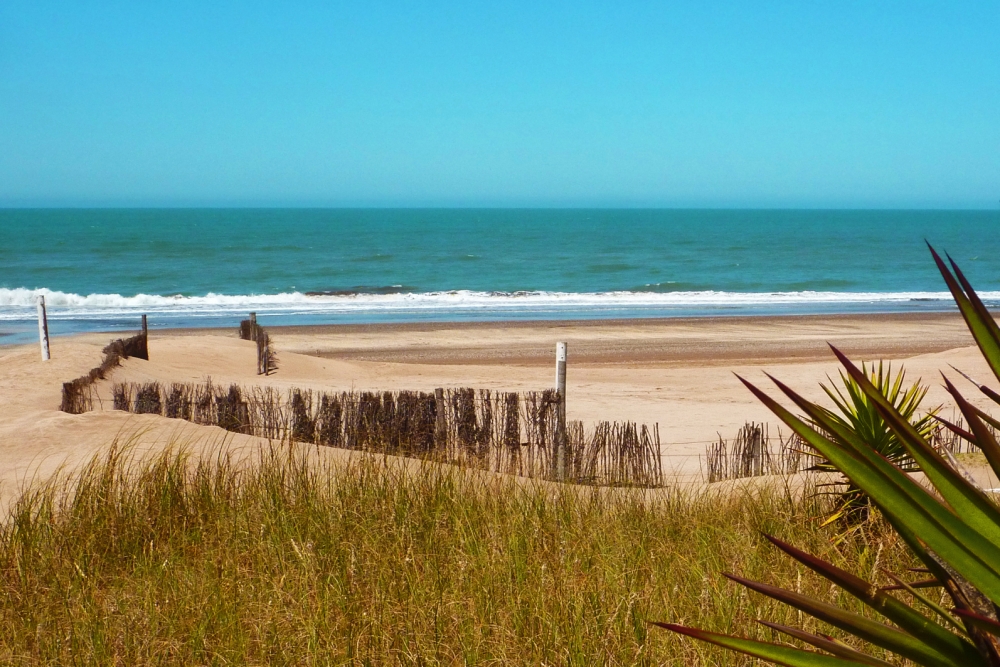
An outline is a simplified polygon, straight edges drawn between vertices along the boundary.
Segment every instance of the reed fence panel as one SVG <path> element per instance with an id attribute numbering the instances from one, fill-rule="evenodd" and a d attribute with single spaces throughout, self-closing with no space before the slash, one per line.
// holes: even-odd
<path id="1" fill-rule="evenodd" d="M 104 355 L 100 365 L 92 369 L 85 375 L 68 382 L 63 383 L 60 409 L 70 414 L 81 414 L 93 409 L 94 400 L 100 400 L 93 386 L 96 381 L 106 379 L 112 369 L 120 365 L 122 360 L 132 357 L 148 360 L 148 333 L 144 332 L 130 338 L 114 340 L 102 350 Z"/>
<path id="2" fill-rule="evenodd" d="M 718 441 L 708 446 L 703 462 L 703 473 L 709 483 L 724 480 L 766 475 L 786 475 L 808 470 L 824 459 L 797 435 L 793 433 L 786 438 L 779 429 L 776 437 L 770 436 L 767 424 L 748 422 L 738 432 L 735 438 L 730 442 L 720 436 Z"/>
<path id="3" fill-rule="evenodd" d="M 826 460 L 794 433 L 785 438 L 779 429 L 777 437 L 770 437 L 766 424 L 747 422 L 731 442 L 720 437 L 718 441 L 709 445 L 702 461 L 703 473 L 709 482 L 765 475 L 782 475 L 808 471 Z M 930 444 L 938 450 L 944 450 L 953 455 L 979 452 L 976 446 L 953 431 L 939 424 L 931 433 L 928 439 Z M 960 428 L 965 427 L 961 414 L 953 414 L 949 421 Z M 991 428 L 996 436 L 998 431 Z"/>
<path id="4" fill-rule="evenodd" d="M 557 470 L 558 393 L 550 391 L 518 393 L 467 388 L 439 389 L 433 392 L 324 392 L 296 389 L 283 392 L 271 387 L 216 386 L 209 382 L 197 384 L 117 383 L 112 388 L 115 409 L 144 414 L 159 414 L 260 437 L 410 457 L 425 458 L 523 476 L 556 479 L 583 484 L 606 485 L 661 486 L 664 480 L 658 428 L 626 422 L 600 422 L 588 431 L 580 421 L 568 423 L 565 441 L 564 470 Z"/>
<path id="5" fill-rule="evenodd" d="M 268 375 L 278 369 L 278 358 L 269 334 L 257 323 L 255 318 L 240 321 L 238 329 L 238 334 L 241 339 L 255 342 L 257 354 L 257 374 Z"/>

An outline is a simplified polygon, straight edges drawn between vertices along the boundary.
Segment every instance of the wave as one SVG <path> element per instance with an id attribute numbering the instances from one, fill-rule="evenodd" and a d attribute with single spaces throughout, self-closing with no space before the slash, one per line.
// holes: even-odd
<path id="1" fill-rule="evenodd" d="M 210 293 L 203 296 L 94 294 L 82 295 L 46 289 L 0 288 L 0 320 L 23 320 L 32 317 L 38 295 L 44 295 L 51 319 L 87 319 L 116 317 L 142 312 L 189 317 L 230 315 L 254 310 L 260 314 L 293 315 L 352 313 L 452 312 L 458 314 L 477 311 L 502 313 L 523 312 L 595 311 L 614 312 L 619 311 L 766 308 L 806 309 L 820 307 L 828 310 L 840 306 L 848 310 L 867 309 L 935 306 L 948 307 L 953 303 L 949 292 L 832 292 L 810 291 L 769 292 L 681 291 L 668 292 L 626 291 L 584 293 L 535 291 L 493 292 L 463 290 L 416 293 L 404 292 L 378 293 L 291 293 L 248 295 L 229 295 Z M 985 292 L 980 294 L 987 303 L 1000 303 L 1000 292 Z"/>
<path id="2" fill-rule="evenodd" d="M 367 294 L 393 294 L 417 292 L 418 288 L 404 285 L 373 286 L 359 286 L 347 289 L 316 290 L 304 292 L 304 296 L 349 296 Z"/>

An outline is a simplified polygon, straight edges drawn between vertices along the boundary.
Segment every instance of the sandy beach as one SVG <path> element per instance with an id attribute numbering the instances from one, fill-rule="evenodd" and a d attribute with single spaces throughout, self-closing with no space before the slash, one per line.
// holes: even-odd
<path id="1" fill-rule="evenodd" d="M 553 384 L 553 354 L 556 341 L 569 342 L 568 417 L 590 424 L 602 419 L 658 424 L 670 471 L 687 478 L 699 474 L 698 456 L 718 437 L 731 438 L 746 421 L 763 421 L 776 430 L 776 419 L 741 386 L 735 374 L 764 383 L 768 371 L 814 399 L 823 398 L 819 383 L 837 371 L 826 342 L 837 345 L 857 361 L 884 359 L 905 365 L 910 379 L 920 378 L 931 386 L 925 405 L 949 404 L 938 374 L 952 364 L 992 387 L 995 383 L 960 317 L 954 314 L 899 314 L 613 321 L 282 327 L 269 329 L 279 352 L 280 370 L 266 378 L 255 375 L 255 348 L 230 330 L 186 330 L 150 331 L 150 360 L 129 359 L 98 387 L 104 406 L 79 416 L 59 412 L 60 385 L 97 365 L 111 333 L 54 338 L 51 362 L 41 362 L 37 345 L 0 347 L 0 499 L 7 499 L 27 479 L 84 461 L 116 439 L 134 438 L 141 449 L 158 449 L 173 443 L 199 448 L 225 442 L 238 447 L 257 444 L 253 438 L 229 435 L 222 430 L 154 416 L 131 415 L 110 409 L 110 383 L 115 380 L 202 381 L 323 389 L 425 390 L 464 386 L 508 390 L 543 390 Z M 979 394 L 960 378 L 971 397 Z"/>

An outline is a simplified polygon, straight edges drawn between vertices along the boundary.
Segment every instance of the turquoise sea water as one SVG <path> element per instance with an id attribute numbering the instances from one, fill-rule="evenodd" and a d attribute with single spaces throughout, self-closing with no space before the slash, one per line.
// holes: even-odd
<path id="1" fill-rule="evenodd" d="M 21 339 L 32 330 L 35 294 L 46 294 L 53 333 L 133 327 L 140 313 L 148 312 L 154 326 L 230 325 L 252 310 L 271 324 L 434 320 L 590 318 L 946 309 L 951 306 L 923 240 L 951 253 L 986 297 L 1000 304 L 1000 211 L 631 210 L 303 209 L 0 210 L 0 332 Z"/>

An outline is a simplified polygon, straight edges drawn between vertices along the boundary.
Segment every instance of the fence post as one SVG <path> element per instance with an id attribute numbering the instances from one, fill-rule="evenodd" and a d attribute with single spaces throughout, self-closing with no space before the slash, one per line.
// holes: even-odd
<path id="1" fill-rule="evenodd" d="M 566 378 L 567 342 L 557 342 L 556 347 L 556 367 L 555 388 L 558 393 L 557 418 L 557 427 L 555 447 L 556 451 L 556 478 L 561 481 L 565 478 L 566 456 L 566 451 L 568 443 L 566 424 Z"/>
<path id="2" fill-rule="evenodd" d="M 42 360 L 46 361 L 50 360 L 50 355 L 49 336 L 47 322 L 47 316 L 44 296 L 40 294 L 37 298 L 37 307 L 39 332 Z"/>
<path id="3" fill-rule="evenodd" d="M 257 340 L 256 313 L 254 312 L 250 312 L 249 316 L 250 320 L 250 340 L 255 341 Z"/>

